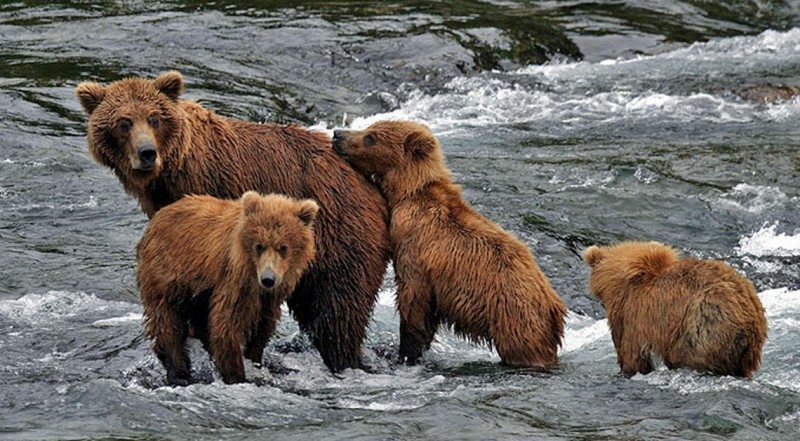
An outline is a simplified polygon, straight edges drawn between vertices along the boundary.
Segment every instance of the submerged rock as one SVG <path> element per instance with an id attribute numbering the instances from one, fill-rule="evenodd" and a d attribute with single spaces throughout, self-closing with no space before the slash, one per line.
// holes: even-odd
<path id="1" fill-rule="evenodd" d="M 777 85 L 768 84 L 766 84 L 738 89 L 733 91 L 735 95 L 745 100 L 752 101 L 760 103 L 769 104 L 786 101 L 792 99 L 800 94 L 800 87 Z"/>

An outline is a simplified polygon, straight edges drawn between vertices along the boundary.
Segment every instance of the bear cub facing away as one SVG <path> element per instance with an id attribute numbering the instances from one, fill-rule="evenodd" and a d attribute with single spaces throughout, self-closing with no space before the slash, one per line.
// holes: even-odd
<path id="1" fill-rule="evenodd" d="M 566 307 L 536 263 L 533 255 L 525 244 L 478 213 L 463 200 L 458 186 L 453 183 L 437 140 L 426 126 L 411 122 L 384 121 L 376 123 L 363 131 L 334 131 L 333 148 L 357 170 L 373 179 L 387 200 L 390 210 L 390 235 L 398 284 L 397 301 L 401 322 L 400 335 L 400 359 L 412 365 L 428 349 L 440 324 L 451 324 L 456 332 L 474 341 L 493 343 L 504 364 L 525 367 L 551 367 L 557 364 L 557 350 L 562 340 Z"/>
<path id="2" fill-rule="evenodd" d="M 281 315 L 280 305 L 289 297 L 298 281 L 315 257 L 313 225 L 319 206 L 312 200 L 299 201 L 280 195 L 262 196 L 250 190 L 238 200 L 225 200 L 207 196 L 188 196 L 158 211 L 153 217 L 137 247 L 138 268 L 137 280 L 144 309 L 146 336 L 153 341 L 153 350 L 166 369 L 168 384 L 185 385 L 190 383 L 190 360 L 184 344 L 189 334 L 199 337 L 210 354 L 224 382 L 229 383 L 243 382 L 245 378 L 241 347 L 245 346 L 244 356 L 257 364 L 261 363 L 264 349 Z"/>
<path id="3" fill-rule="evenodd" d="M 761 352 L 767 333 L 765 313 L 752 283 L 723 262 L 678 257 L 677 250 L 657 242 L 625 242 L 609 247 L 591 246 L 584 251 L 584 260 L 591 268 L 589 289 L 605 306 L 620 367 L 625 376 L 653 371 L 653 357 L 659 357 L 669 369 L 685 367 L 719 375 L 730 375 L 749 378 L 759 368 Z"/>

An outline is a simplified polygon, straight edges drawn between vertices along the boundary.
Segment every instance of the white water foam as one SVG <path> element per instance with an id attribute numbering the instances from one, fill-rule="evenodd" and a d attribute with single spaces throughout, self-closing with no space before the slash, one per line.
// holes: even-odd
<path id="1" fill-rule="evenodd" d="M 784 257 L 793 256 L 800 256 L 800 231 L 796 231 L 792 234 L 778 233 L 777 230 L 780 222 L 776 222 L 770 225 L 765 225 L 760 229 L 749 236 L 741 238 L 738 246 L 736 250 L 739 255 L 748 255 L 757 257 L 772 256 Z"/>
<path id="2" fill-rule="evenodd" d="M 434 95 L 418 90 L 412 91 L 399 109 L 391 112 L 356 118 L 350 126 L 361 130 L 375 121 L 411 119 L 426 123 L 440 135 L 472 128 L 511 124 L 526 124 L 548 129 L 553 127 L 585 129 L 587 125 L 609 125 L 623 122 L 638 123 L 645 119 L 663 123 L 691 123 L 706 122 L 711 124 L 748 123 L 758 121 L 784 121 L 800 116 L 800 99 L 766 106 L 737 99 L 729 92 L 747 84 L 733 84 L 718 96 L 701 90 L 685 90 L 673 93 L 656 90 L 682 77 L 712 73 L 723 78 L 738 75 L 749 78 L 751 72 L 761 72 L 765 66 L 785 66 L 795 62 L 800 44 L 800 29 L 785 32 L 767 31 L 755 37 L 737 37 L 696 44 L 667 53 L 624 60 L 609 60 L 598 62 L 557 63 L 523 68 L 508 74 L 501 73 L 454 78 Z"/>
<path id="3" fill-rule="evenodd" d="M 579 351 L 590 345 L 600 341 L 611 340 L 610 331 L 607 319 L 596 320 L 570 311 L 566 318 L 566 324 L 564 340 L 559 355 L 560 356 L 573 352 Z"/>
<path id="4" fill-rule="evenodd" d="M 35 161 L 21 161 L 15 160 L 8 158 L 1 161 L 0 160 L 0 164 L 20 165 L 26 168 L 39 168 L 45 166 L 46 164 L 41 162 Z"/>
<path id="5" fill-rule="evenodd" d="M 107 312 L 111 315 L 110 319 L 119 318 L 116 314 L 121 310 L 137 309 L 135 305 L 126 302 L 110 301 L 100 299 L 93 294 L 89 294 L 82 292 L 58 291 L 49 291 L 44 294 L 28 294 L 18 299 L 0 301 L 0 316 L 4 316 L 12 321 L 36 325 L 50 325 L 57 321 L 63 321 L 78 316 L 82 316 L 88 312 L 97 313 Z"/>
<path id="6" fill-rule="evenodd" d="M 123 316 L 117 317 L 113 317 L 106 319 L 97 320 L 91 324 L 94 327 L 112 327 L 127 324 L 131 322 L 141 322 L 144 316 L 140 313 L 135 313 L 131 312 Z"/>
<path id="7" fill-rule="evenodd" d="M 729 191 L 721 195 L 716 202 L 717 205 L 755 214 L 759 214 L 770 209 L 782 206 L 796 198 L 790 198 L 782 191 L 778 187 L 764 186 L 756 186 L 743 183 L 737 185 Z"/>
<path id="8" fill-rule="evenodd" d="M 753 62 L 753 57 L 775 59 L 779 59 L 789 54 L 795 54 L 800 53 L 800 28 L 795 28 L 785 32 L 769 30 L 755 36 L 742 36 L 716 40 L 702 43 L 695 43 L 688 47 L 665 55 L 669 58 L 683 58 L 695 60 L 704 60 L 717 61 L 720 56 L 744 61 Z"/>

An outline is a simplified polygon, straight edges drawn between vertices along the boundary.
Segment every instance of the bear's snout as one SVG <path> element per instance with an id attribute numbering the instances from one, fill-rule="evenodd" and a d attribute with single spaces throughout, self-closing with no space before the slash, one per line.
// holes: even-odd
<path id="1" fill-rule="evenodd" d="M 332 139 L 332 145 L 335 152 L 341 156 L 346 156 L 346 152 L 344 151 L 344 147 L 346 140 L 347 136 L 349 132 L 348 130 L 343 130 L 339 129 L 334 131 Z"/>
<path id="2" fill-rule="evenodd" d="M 260 274 L 260 281 L 261 285 L 265 288 L 273 288 L 277 283 L 277 277 L 275 273 L 271 270 L 266 270 Z"/>
<path id="3" fill-rule="evenodd" d="M 144 144 L 146 145 L 139 146 L 137 150 L 137 155 L 139 159 L 140 163 L 139 169 L 146 171 L 155 168 L 157 157 L 157 151 L 154 145 L 148 144 Z"/>

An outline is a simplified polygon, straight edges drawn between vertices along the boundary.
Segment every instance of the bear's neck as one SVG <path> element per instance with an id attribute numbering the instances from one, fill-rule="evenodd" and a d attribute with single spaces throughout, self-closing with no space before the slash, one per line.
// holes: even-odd
<path id="1" fill-rule="evenodd" d="M 383 178 L 379 180 L 379 185 L 390 209 L 407 199 L 413 197 L 420 192 L 425 190 L 431 184 L 437 182 L 450 185 L 452 184 L 451 172 L 442 164 L 423 163 L 402 169 L 395 169 L 386 174 Z"/>

